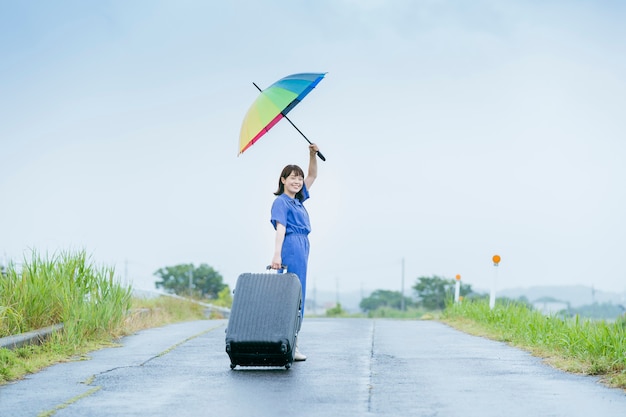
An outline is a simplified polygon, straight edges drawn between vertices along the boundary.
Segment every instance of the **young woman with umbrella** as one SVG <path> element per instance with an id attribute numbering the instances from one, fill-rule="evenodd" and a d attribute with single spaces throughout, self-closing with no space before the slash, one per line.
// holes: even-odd
<path id="1" fill-rule="evenodd" d="M 304 314 L 307 268 L 309 253 L 309 244 L 308 235 L 311 230 L 309 216 L 303 204 L 309 197 L 309 191 L 317 176 L 317 161 L 316 156 L 319 150 L 316 144 L 312 143 L 309 147 L 310 157 L 306 178 L 302 169 L 296 165 L 287 165 L 281 172 L 278 183 L 278 190 L 273 194 L 277 196 L 273 203 L 271 210 L 271 222 L 276 231 L 275 238 L 275 249 L 271 264 L 271 269 L 281 269 L 282 265 L 286 265 L 289 272 L 295 273 L 300 280 L 302 289 L 302 299 L 301 314 Z M 294 359 L 299 362 L 306 360 L 306 356 L 300 353 L 297 344 Z"/>

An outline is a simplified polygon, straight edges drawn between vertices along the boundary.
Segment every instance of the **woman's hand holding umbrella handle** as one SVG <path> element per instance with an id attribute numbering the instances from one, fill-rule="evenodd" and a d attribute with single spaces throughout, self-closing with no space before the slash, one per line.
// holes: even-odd
<path id="1" fill-rule="evenodd" d="M 311 155 L 316 154 L 322 161 L 326 161 L 325 157 L 323 155 L 319 150 L 319 149 L 316 144 L 308 142 L 310 143 L 309 149 L 310 148 Z"/>

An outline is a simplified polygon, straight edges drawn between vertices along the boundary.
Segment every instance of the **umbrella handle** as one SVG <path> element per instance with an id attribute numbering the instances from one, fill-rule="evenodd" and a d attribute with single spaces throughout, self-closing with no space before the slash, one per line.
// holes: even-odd
<path id="1" fill-rule="evenodd" d="M 302 136 L 309 144 L 313 144 L 312 143 L 296 125 L 284 114 L 283 113 L 283 118 L 287 120 Z M 326 159 L 322 153 L 318 151 L 317 150 L 317 155 L 322 161 L 326 161 Z"/>

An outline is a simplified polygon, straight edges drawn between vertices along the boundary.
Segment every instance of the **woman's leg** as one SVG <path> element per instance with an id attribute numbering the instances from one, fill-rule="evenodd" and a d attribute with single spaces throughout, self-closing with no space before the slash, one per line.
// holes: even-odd
<path id="1" fill-rule="evenodd" d="M 287 235 L 283 244 L 282 255 L 283 264 L 287 265 L 287 270 L 297 275 L 301 283 L 302 295 L 301 314 L 304 315 L 305 302 L 306 296 L 306 287 L 307 267 L 309 251 L 309 242 L 307 237 L 303 235 Z"/>

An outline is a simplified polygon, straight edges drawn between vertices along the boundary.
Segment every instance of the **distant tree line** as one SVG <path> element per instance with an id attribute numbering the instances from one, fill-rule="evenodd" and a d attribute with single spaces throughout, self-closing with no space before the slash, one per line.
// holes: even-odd
<path id="1" fill-rule="evenodd" d="M 575 308 L 571 307 L 560 312 L 563 315 L 571 317 L 578 315 L 578 316 L 588 318 L 600 320 L 605 319 L 614 319 L 626 315 L 626 309 L 623 305 L 610 303 L 609 302 L 601 303 L 594 302 L 596 303 L 581 306 Z"/>
<path id="2" fill-rule="evenodd" d="M 374 291 L 369 297 L 362 299 L 359 305 L 360 309 L 367 313 L 383 308 L 399 309 L 403 307 L 406 308 L 416 308 L 420 307 L 427 310 L 443 310 L 448 302 L 453 302 L 456 285 L 456 280 L 435 276 L 429 277 L 423 276 L 417 278 L 416 283 L 411 287 L 413 291 L 412 296 L 403 296 L 399 291 L 379 290 Z M 465 297 L 474 294 L 470 284 L 460 283 L 460 296 Z"/>
<path id="3" fill-rule="evenodd" d="M 443 310 L 447 304 L 453 302 L 456 285 L 456 281 L 435 275 L 430 277 L 424 276 L 417 278 L 415 283 L 411 288 L 413 293 L 409 296 L 403 296 L 401 292 L 380 289 L 374 291 L 367 297 L 362 299 L 359 306 L 362 311 L 369 314 L 386 310 L 415 309 L 419 308 L 430 311 Z M 557 313 L 563 317 L 573 317 L 577 315 L 581 317 L 600 320 L 607 319 L 611 320 L 621 317 L 626 317 L 626 307 L 620 304 L 606 303 L 594 303 L 574 308 L 570 307 Z M 467 299 L 489 299 L 488 294 L 474 292 L 470 284 L 460 282 L 460 297 Z M 523 296 L 516 299 L 512 299 L 505 297 L 498 297 L 497 302 L 507 304 L 522 304 L 530 309 L 534 309 L 533 303 Z M 549 302 L 558 300 L 547 297 L 535 301 Z"/>

